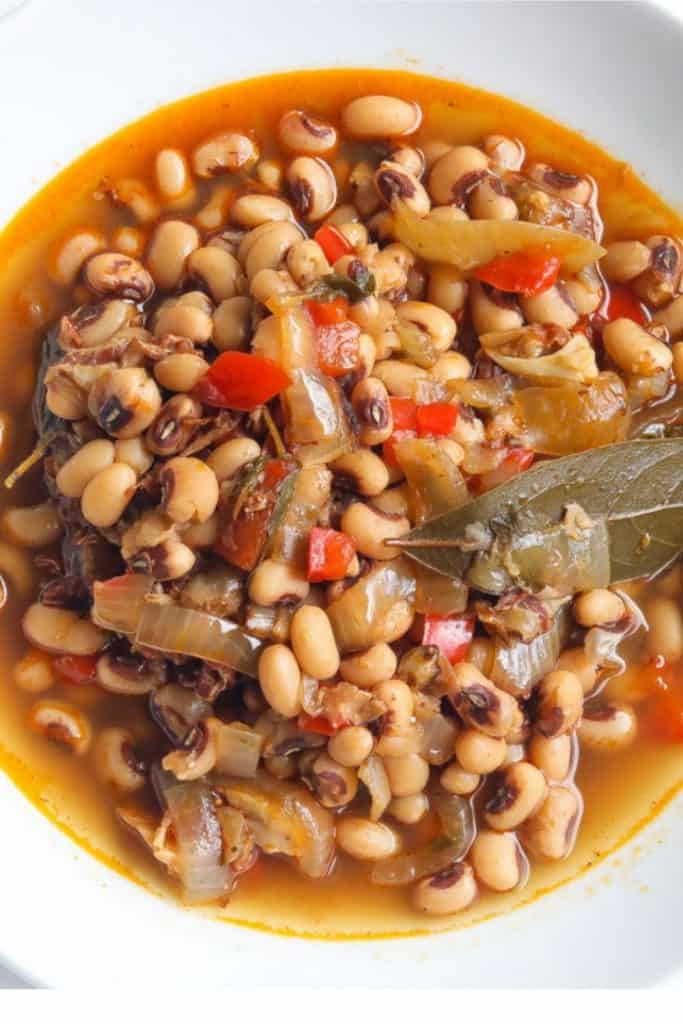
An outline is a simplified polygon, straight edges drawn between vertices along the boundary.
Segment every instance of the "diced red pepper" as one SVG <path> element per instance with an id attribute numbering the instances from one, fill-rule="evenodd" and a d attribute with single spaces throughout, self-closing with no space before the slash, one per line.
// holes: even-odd
<path id="1" fill-rule="evenodd" d="M 214 551 L 231 564 L 246 571 L 251 571 L 256 565 L 261 554 L 277 499 L 277 493 L 283 481 L 294 469 L 294 464 L 281 460 L 273 459 L 266 463 L 261 478 L 243 504 L 238 515 L 234 518 L 232 506 L 228 506 L 226 518 L 219 530 L 218 537 L 214 545 Z"/>
<path id="2" fill-rule="evenodd" d="M 320 245 L 329 263 L 333 264 L 344 255 L 351 253 L 353 251 L 353 247 L 341 232 L 337 230 L 334 226 L 326 224 L 322 226 L 315 232 L 314 237 L 315 241 Z"/>
<path id="3" fill-rule="evenodd" d="M 629 318 L 641 325 L 646 324 L 646 315 L 642 304 L 626 286 L 611 286 L 605 317 L 608 322 L 621 318 Z"/>
<path id="4" fill-rule="evenodd" d="M 290 378 L 280 366 L 272 360 L 253 354 L 235 351 L 228 351 L 219 355 L 195 387 L 194 394 L 203 403 L 210 406 L 248 411 L 269 401 L 288 387 L 291 383 Z"/>
<path id="5" fill-rule="evenodd" d="M 490 262 L 474 270 L 475 277 L 501 291 L 521 294 L 527 296 L 537 295 L 551 287 L 557 279 L 561 264 L 559 258 L 544 250 L 537 249 L 512 253 L 497 257 Z"/>
<path id="6" fill-rule="evenodd" d="M 318 363 L 321 371 L 331 377 L 340 377 L 360 367 L 360 349 L 359 344 L 360 328 L 353 321 L 347 320 L 340 323 L 318 327 L 316 332 Z"/>
<path id="7" fill-rule="evenodd" d="M 396 453 L 396 447 L 401 441 L 414 438 L 416 437 L 416 432 L 411 430 L 397 430 L 383 443 L 382 450 L 382 457 L 387 465 L 393 467 L 399 467 L 399 462 Z"/>
<path id="8" fill-rule="evenodd" d="M 67 655 L 56 656 L 52 662 L 55 673 L 61 682 L 74 685 L 88 685 L 94 683 L 96 679 L 97 656 L 81 655 Z"/>
<path id="9" fill-rule="evenodd" d="M 297 725 L 301 730 L 320 734 L 326 736 L 332 736 L 342 728 L 346 723 L 343 721 L 336 725 L 325 715 L 312 716 L 302 711 L 298 717 L 297 721 Z"/>
<path id="10" fill-rule="evenodd" d="M 410 398 L 400 397 L 390 397 L 390 404 L 392 412 L 394 431 L 417 431 L 417 406 Z"/>
<path id="11" fill-rule="evenodd" d="M 534 449 L 519 447 L 510 449 L 497 467 L 488 472 L 472 478 L 470 482 L 471 489 L 477 494 L 483 493 L 510 480 L 515 476 L 524 471 L 532 464 L 534 457 Z"/>
<path id="12" fill-rule="evenodd" d="M 307 300 L 305 305 L 316 327 L 342 323 L 348 319 L 348 312 L 349 306 L 348 301 L 344 296 L 340 296 L 329 301 Z"/>
<path id="13" fill-rule="evenodd" d="M 456 424 L 458 416 L 458 406 L 445 402 L 436 402 L 417 406 L 416 413 L 417 432 L 419 436 L 443 437 L 451 434 Z"/>
<path id="14" fill-rule="evenodd" d="M 425 615 L 422 645 L 433 645 L 438 647 L 443 655 L 451 664 L 455 664 L 463 660 L 471 644 L 475 625 L 475 615 L 466 613 L 452 616 Z"/>
<path id="15" fill-rule="evenodd" d="M 343 579 L 356 552 L 355 544 L 351 537 L 342 532 L 327 528 L 313 527 L 310 532 L 307 577 L 310 582 L 318 582 L 331 581 Z"/>

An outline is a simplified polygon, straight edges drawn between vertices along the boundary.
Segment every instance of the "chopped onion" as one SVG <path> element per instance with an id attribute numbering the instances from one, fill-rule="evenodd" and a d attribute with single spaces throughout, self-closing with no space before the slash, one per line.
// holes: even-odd
<path id="1" fill-rule="evenodd" d="M 166 653 L 187 655 L 226 666 L 242 674 L 257 677 L 258 660 L 264 646 L 262 642 L 250 636 L 234 623 L 208 614 L 174 605 L 147 604 L 143 612 L 135 638 L 137 644 Z"/>
<path id="2" fill-rule="evenodd" d="M 456 728 L 452 720 L 441 714 L 437 714 L 425 719 L 422 723 L 421 754 L 430 764 L 437 765 L 445 764 L 453 756 Z"/>
<path id="3" fill-rule="evenodd" d="M 264 742 L 264 737 L 249 727 L 241 723 L 234 723 L 226 725 L 222 723 L 215 733 L 216 755 L 216 763 L 215 767 L 218 772 L 238 777 L 251 778 L 255 776 Z"/>
<path id="4" fill-rule="evenodd" d="M 303 305 L 293 304 L 279 315 L 280 325 L 280 356 L 278 361 L 285 371 L 289 373 L 298 370 L 313 370 L 317 368 L 317 349 L 314 325 L 308 312 Z"/>
<path id="5" fill-rule="evenodd" d="M 207 783 L 202 779 L 189 782 L 178 782 L 170 773 L 158 771 L 155 780 L 162 801 L 170 813 L 177 846 L 176 864 L 183 888 L 183 896 L 188 902 L 197 903 L 211 902 L 226 896 L 233 879 L 232 873 L 223 860 L 223 845 L 221 828 L 216 813 L 213 796 Z"/>
<path id="6" fill-rule="evenodd" d="M 364 650 L 376 643 L 391 642 L 397 638 L 393 631 L 392 611 L 399 602 L 406 601 L 413 605 L 415 592 L 415 575 L 407 559 L 401 557 L 391 561 L 377 564 L 327 607 L 327 613 L 332 625 L 340 652 L 345 653 L 356 650 Z"/>
<path id="7" fill-rule="evenodd" d="M 567 344 L 549 354 L 532 357 L 521 357 L 508 354 L 503 350 L 514 346 L 515 339 L 524 338 L 524 333 L 534 328 L 522 328 L 518 330 L 483 333 L 479 340 L 487 356 L 508 372 L 540 384 L 587 383 L 595 379 L 599 375 L 594 350 L 584 334 L 578 333 L 572 335 Z"/>
<path id="8" fill-rule="evenodd" d="M 154 583 L 153 577 L 144 574 L 129 573 L 103 581 L 93 581 L 93 604 L 90 617 L 100 627 L 125 635 L 135 635 L 146 603 L 145 599 L 150 592 Z"/>
<path id="9" fill-rule="evenodd" d="M 373 884 L 388 886 L 399 886 L 406 885 L 426 876 L 438 873 L 450 867 L 462 858 L 460 841 L 454 841 L 441 836 L 429 844 L 411 853 L 399 855 L 395 857 L 380 861 L 374 865 L 370 876 Z"/>
<path id="10" fill-rule="evenodd" d="M 441 221 L 427 217 L 420 217 L 400 202 L 393 215 L 395 237 L 423 259 L 452 264 L 465 272 L 488 263 L 498 256 L 526 250 L 543 248 L 561 259 L 563 271 L 572 274 L 601 258 L 605 251 L 592 240 L 564 230 L 542 226 L 524 221 L 485 220 Z"/>
<path id="11" fill-rule="evenodd" d="M 246 632 L 264 640 L 272 640 L 278 642 L 287 642 L 289 638 L 291 622 L 295 609 L 284 605 L 266 606 L 249 603 L 246 608 L 244 627 Z"/>
<path id="12" fill-rule="evenodd" d="M 449 393 L 460 399 L 463 403 L 479 410 L 491 413 L 497 412 L 507 404 L 514 390 L 519 386 L 513 377 L 509 374 L 502 374 L 489 378 L 463 379 L 456 379 L 446 382 Z"/>
<path id="13" fill-rule="evenodd" d="M 450 615 L 463 612 L 467 608 L 468 588 L 465 582 L 460 579 L 443 575 L 416 562 L 414 568 L 416 581 L 415 602 L 415 609 L 418 614 Z"/>
<path id="14" fill-rule="evenodd" d="M 407 479 L 413 521 L 420 523 L 465 504 L 469 499 L 468 488 L 458 467 L 443 449 L 434 440 L 413 438 L 400 441 L 395 447 L 395 455 Z"/>
<path id="15" fill-rule="evenodd" d="M 461 850 L 460 857 L 464 857 L 469 849 L 474 839 L 476 830 L 473 811 L 470 802 L 461 796 L 440 791 L 436 791 L 431 798 L 431 804 L 439 817 L 444 835 L 450 840 L 461 844 Z"/>
<path id="16" fill-rule="evenodd" d="M 558 611 L 549 630 L 527 643 L 517 640 L 507 643 L 497 639 L 494 648 L 493 664 L 488 676 L 497 686 L 515 696 L 528 696 L 533 688 L 556 664 L 569 632 L 569 622 L 568 605 L 564 604 Z"/>
<path id="17" fill-rule="evenodd" d="M 421 368 L 428 369 L 434 366 L 438 358 L 438 354 L 428 333 L 420 329 L 416 323 L 398 318 L 394 328 L 400 342 L 402 355 Z"/>
<path id="18" fill-rule="evenodd" d="M 391 800 L 391 792 L 389 783 L 382 759 L 377 754 L 372 754 L 358 767 L 358 776 L 369 792 L 371 799 L 370 817 L 374 821 L 379 821 Z"/>
<path id="19" fill-rule="evenodd" d="M 315 371 L 297 370 L 291 374 L 293 382 L 281 397 L 286 425 L 286 436 L 288 447 L 295 457 L 305 466 L 331 462 L 351 448 L 351 433 L 339 390 L 335 381 Z"/>

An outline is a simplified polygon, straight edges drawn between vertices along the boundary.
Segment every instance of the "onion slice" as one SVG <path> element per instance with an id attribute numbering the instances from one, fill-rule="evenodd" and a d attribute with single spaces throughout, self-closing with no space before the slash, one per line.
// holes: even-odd
<path id="1" fill-rule="evenodd" d="M 129 573 L 102 581 L 93 581 L 93 595 L 94 601 L 91 613 L 92 620 L 99 626 L 117 633 L 127 635 L 135 635 L 146 603 L 145 599 L 150 592 L 154 582 L 152 577 L 144 574 Z"/>
<path id="2" fill-rule="evenodd" d="M 358 767 L 358 776 L 368 790 L 371 798 L 370 818 L 374 821 L 379 821 L 391 800 L 391 792 L 389 783 L 382 759 L 377 754 L 372 754 Z"/>
<path id="3" fill-rule="evenodd" d="M 256 774 L 264 740 L 261 735 L 242 723 L 222 724 L 215 732 L 216 754 L 216 763 L 215 767 L 218 772 L 242 778 L 253 778 Z"/>
<path id="4" fill-rule="evenodd" d="M 233 622 L 201 612 L 175 605 L 150 604 L 144 608 L 135 638 L 137 644 L 168 654 L 180 654 L 195 657 L 231 668 L 235 671 L 255 678 L 258 674 L 258 660 L 264 646 L 263 642 L 247 634 Z"/>

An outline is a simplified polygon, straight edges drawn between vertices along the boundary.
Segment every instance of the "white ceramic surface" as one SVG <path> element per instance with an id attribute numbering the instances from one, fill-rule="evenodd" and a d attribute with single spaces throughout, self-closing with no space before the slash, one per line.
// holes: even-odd
<path id="1" fill-rule="evenodd" d="M 626 4 L 354 4 L 318 5 L 261 1 L 233 6 L 221 0 L 165 0 L 163 6 L 134 0 L 32 0 L 0 23 L 0 104 L 2 132 L 0 223 L 64 164 L 116 128 L 164 102 L 227 80 L 277 69 L 336 65 L 395 66 L 463 80 L 512 96 L 579 129 L 625 159 L 672 200 L 682 202 L 683 135 L 679 132 L 682 26 L 652 7 Z M 683 955 L 679 924 L 683 916 L 683 799 L 679 799 L 632 845 L 588 875 L 529 907 L 474 928 L 435 937 L 377 943 L 331 944 L 281 938 L 211 922 L 154 899 L 75 848 L 0 775 L 2 838 L 0 845 L 0 955 L 29 981 L 60 986 L 147 984 L 163 975 L 164 986 L 337 985 L 342 977 L 364 986 L 634 986 L 674 983 Z M 657 74 L 642 73 L 644 57 Z"/>

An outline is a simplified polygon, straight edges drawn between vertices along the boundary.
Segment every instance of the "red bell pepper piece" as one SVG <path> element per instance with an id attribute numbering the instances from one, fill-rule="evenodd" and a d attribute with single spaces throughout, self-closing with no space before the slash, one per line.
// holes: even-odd
<path id="1" fill-rule="evenodd" d="M 313 527 L 310 532 L 309 543 L 307 577 L 310 582 L 322 582 L 343 579 L 356 552 L 355 542 L 346 534 L 332 529 L 317 527 Z"/>
<path id="2" fill-rule="evenodd" d="M 214 549 L 223 559 L 233 565 L 246 571 L 254 569 L 260 557 L 268 532 L 271 519 L 277 500 L 277 495 L 282 482 L 294 470 L 294 464 L 274 459 L 266 463 L 260 478 L 254 488 L 243 503 L 238 515 L 234 517 L 232 506 L 228 506 L 227 516 L 219 530 Z"/>
<path id="3" fill-rule="evenodd" d="M 550 288 L 557 280 L 561 264 L 559 258 L 546 251 L 537 249 L 512 253 L 496 257 L 490 262 L 474 270 L 474 276 L 481 281 L 494 287 L 500 291 L 517 293 L 527 296 L 534 296 Z"/>
<path id="4" fill-rule="evenodd" d="M 337 725 L 333 724 L 329 718 L 325 715 L 312 716 L 304 712 L 298 715 L 297 725 L 301 730 L 315 733 L 326 736 L 333 736 L 347 723 L 343 722 Z"/>
<path id="5" fill-rule="evenodd" d="M 315 241 L 320 245 L 329 263 L 332 265 L 344 255 L 351 253 L 353 251 L 353 247 L 348 241 L 343 234 L 331 225 L 327 224 L 322 226 L 315 232 L 314 237 Z"/>
<path id="6" fill-rule="evenodd" d="M 210 406 L 248 411 L 267 402 L 284 390 L 291 384 L 290 378 L 276 362 L 258 355 L 236 351 L 228 351 L 219 355 L 195 387 L 194 394 L 203 403 Z"/>
<path id="7" fill-rule="evenodd" d="M 95 682 L 98 657 L 93 655 L 72 655 L 66 654 L 57 656 L 52 660 L 53 668 L 59 680 L 64 683 L 76 685 L 88 685 Z"/>
<path id="8" fill-rule="evenodd" d="M 349 306 L 348 301 L 343 295 L 329 301 L 307 300 L 305 305 L 316 327 L 326 326 L 333 324 L 340 324 L 348 319 L 348 312 Z"/>
<path id="9" fill-rule="evenodd" d="M 663 657 L 659 656 L 643 668 L 645 689 L 651 690 L 652 696 L 646 701 L 643 725 L 645 733 L 656 741 L 668 743 L 683 743 L 683 664 L 679 662 L 672 666 Z"/>
<path id="10" fill-rule="evenodd" d="M 417 406 L 416 413 L 417 432 L 420 437 L 428 436 L 435 437 L 441 437 L 450 435 L 456 424 L 458 416 L 458 406 L 445 402 L 436 402 Z"/>
<path id="11" fill-rule="evenodd" d="M 393 467 L 399 467 L 399 462 L 396 453 L 396 447 L 401 441 L 409 439 L 415 438 L 417 432 L 409 430 L 397 430 L 383 443 L 382 450 L 382 457 L 387 465 Z"/>
<path id="12" fill-rule="evenodd" d="M 417 406 L 410 398 L 400 397 L 390 397 L 390 405 L 392 412 L 394 431 L 417 431 Z"/>
<path id="13" fill-rule="evenodd" d="M 456 664 L 464 659 L 472 641 L 475 623 L 475 616 L 468 613 L 450 616 L 430 615 L 425 615 L 422 644 L 437 646 L 446 659 L 452 664 Z"/>
<path id="14" fill-rule="evenodd" d="M 489 472 L 473 477 L 470 482 L 471 488 L 475 493 L 480 494 L 504 483 L 525 470 L 530 466 L 534 458 L 534 449 L 519 447 L 510 449 L 497 467 Z"/>
<path id="15" fill-rule="evenodd" d="M 353 321 L 347 320 L 342 322 L 318 327 L 316 332 L 318 363 L 321 371 L 331 377 L 340 377 L 358 368 L 360 364 L 360 349 L 359 344 L 360 328 Z"/>
<path id="16" fill-rule="evenodd" d="M 629 318 L 641 325 L 645 325 L 646 319 L 645 312 L 642 304 L 626 286 L 611 286 L 605 316 L 608 322 L 621 318 Z"/>

